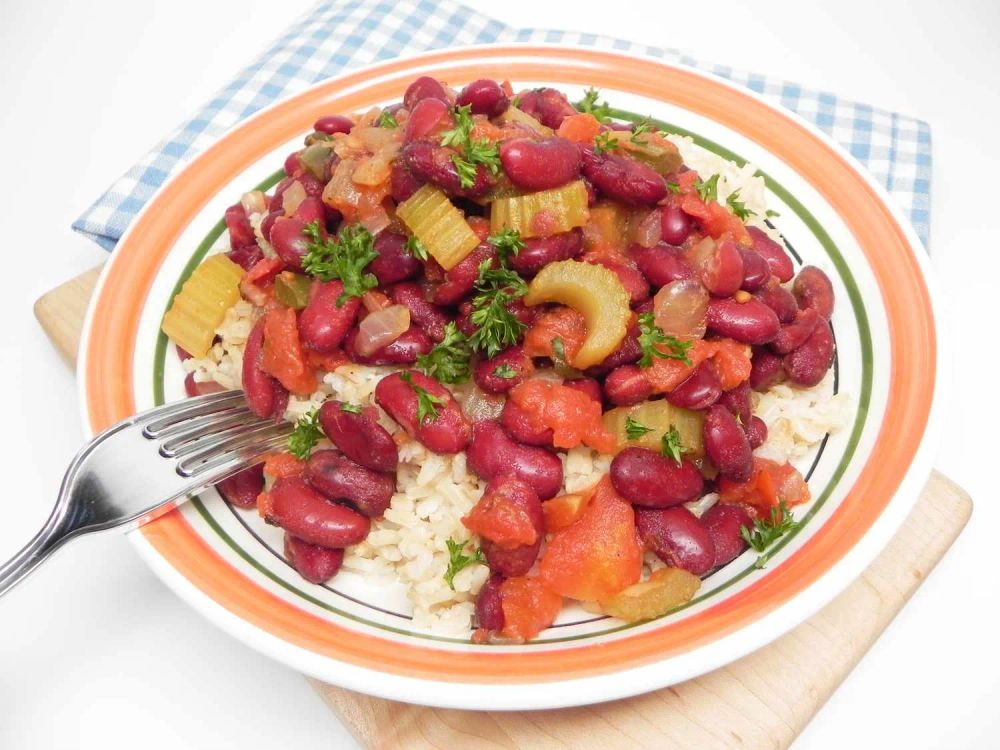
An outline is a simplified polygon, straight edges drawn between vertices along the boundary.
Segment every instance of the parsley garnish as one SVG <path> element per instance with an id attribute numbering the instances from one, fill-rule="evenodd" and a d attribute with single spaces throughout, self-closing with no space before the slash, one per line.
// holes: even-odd
<path id="1" fill-rule="evenodd" d="M 302 262 L 306 272 L 324 281 L 338 279 L 342 281 L 344 290 L 337 300 L 337 307 L 342 306 L 350 297 L 359 297 L 379 284 L 373 273 L 366 273 L 365 269 L 378 255 L 373 248 L 373 236 L 363 226 L 349 226 L 341 229 L 336 238 L 322 237 L 319 219 L 305 226 L 302 231 L 309 240 L 307 253 Z"/>
<path id="2" fill-rule="evenodd" d="M 596 89 L 592 88 L 588 88 L 585 93 L 583 99 L 577 103 L 576 107 L 580 112 L 592 114 L 598 121 L 603 123 L 609 121 L 611 108 L 606 101 L 598 103 L 598 99 L 600 92 Z"/>
<path id="3" fill-rule="evenodd" d="M 676 428 L 672 425 L 668 431 L 664 433 L 661 439 L 661 454 L 674 459 L 679 466 L 682 462 L 681 456 L 682 452 L 682 447 L 680 435 Z"/>
<path id="4" fill-rule="evenodd" d="M 666 181 L 666 185 L 669 191 L 675 194 L 680 194 L 681 190 L 679 183 L 670 181 Z"/>
<path id="5" fill-rule="evenodd" d="M 554 359 L 559 362 L 566 363 L 567 361 L 564 342 L 561 337 L 556 336 L 551 341 L 551 346 Z"/>
<path id="6" fill-rule="evenodd" d="M 312 449 L 323 436 L 319 423 L 317 410 L 313 409 L 298 419 L 293 431 L 289 436 L 287 443 L 288 451 L 298 458 L 304 460 L 308 458 Z"/>
<path id="7" fill-rule="evenodd" d="M 387 110 L 383 110 L 380 114 L 376 124 L 379 127 L 391 129 L 398 127 L 398 123 L 393 114 Z"/>
<path id="8" fill-rule="evenodd" d="M 445 336 L 428 354 L 417 356 L 416 367 L 427 375 L 433 377 L 442 383 L 457 384 L 467 381 L 470 375 L 470 369 L 469 365 L 471 353 L 467 337 L 459 330 L 454 322 L 449 322 L 445 327 Z"/>
<path id="9" fill-rule="evenodd" d="M 770 546 L 787 533 L 797 528 L 801 524 L 793 519 L 784 501 L 780 501 L 779 508 L 771 507 L 769 519 L 754 519 L 752 527 L 740 526 L 740 534 L 750 547 L 759 553 L 765 553 Z M 755 568 L 763 568 L 770 554 L 761 554 L 755 564 Z"/>
<path id="10" fill-rule="evenodd" d="M 485 139 L 471 139 L 471 132 L 474 125 L 471 112 L 471 104 L 454 109 L 456 127 L 441 134 L 441 145 L 455 148 L 459 153 L 452 155 L 452 161 L 458 174 L 462 188 L 470 188 L 475 184 L 479 164 L 484 165 L 494 176 L 500 172 L 500 163 L 498 145 Z"/>
<path id="11" fill-rule="evenodd" d="M 651 367 L 654 357 L 678 360 L 688 366 L 692 366 L 692 362 L 687 354 L 693 342 L 684 341 L 664 333 L 662 329 L 656 326 L 653 313 L 642 313 L 638 318 L 640 330 L 639 342 L 643 355 L 638 364 L 642 368 Z"/>
<path id="12" fill-rule="evenodd" d="M 625 431 L 628 438 L 631 441 L 637 440 L 646 434 L 653 431 L 653 429 L 642 424 L 628 415 L 625 422 Z"/>
<path id="13" fill-rule="evenodd" d="M 496 367 L 492 373 L 496 376 L 505 379 L 512 379 L 518 376 L 518 369 L 509 364 L 503 364 Z"/>
<path id="14" fill-rule="evenodd" d="M 408 372 L 404 372 L 400 374 L 401 380 L 409 385 L 418 398 L 417 424 L 419 428 L 426 421 L 434 422 L 438 417 L 439 413 L 436 407 L 445 403 L 445 399 L 434 395 L 422 387 L 417 385 L 413 382 L 412 375 Z"/>
<path id="15" fill-rule="evenodd" d="M 519 231 L 515 229 L 505 229 L 500 232 L 489 236 L 486 240 L 495 247 L 499 258 L 502 265 L 506 265 L 511 255 L 517 255 L 521 249 L 525 247 L 525 242 L 521 239 Z"/>
<path id="16" fill-rule="evenodd" d="M 598 154 L 602 154 L 612 150 L 618 149 L 620 145 L 617 139 L 612 135 L 611 130 L 598 134 L 594 141 L 594 151 Z"/>
<path id="17" fill-rule="evenodd" d="M 509 346 L 516 344 L 526 326 L 507 308 L 508 304 L 525 295 L 528 287 L 516 272 L 506 268 L 492 269 L 492 259 L 486 259 L 479 265 L 476 287 L 479 293 L 473 298 L 470 322 L 478 328 L 468 341 L 474 350 L 486 353 L 487 357 L 492 357 Z"/>
<path id="18" fill-rule="evenodd" d="M 362 406 L 353 404 L 346 402 L 342 402 L 340 408 L 341 411 L 344 412 L 356 414 L 360 414 L 362 411 Z"/>
<path id="19" fill-rule="evenodd" d="M 780 217 L 780 213 L 779 212 L 768 209 L 765 213 L 765 217 L 768 218 Z"/>
<path id="20" fill-rule="evenodd" d="M 717 174 L 705 181 L 697 180 L 694 183 L 694 187 L 700 197 L 704 202 L 717 201 L 718 197 L 718 193 L 717 189 L 718 185 L 719 175 Z"/>
<path id="21" fill-rule="evenodd" d="M 739 188 L 727 197 L 726 202 L 732 211 L 740 220 L 744 222 L 751 216 L 755 215 L 755 212 L 745 207 L 745 202 L 739 200 L 740 189 Z"/>
<path id="22" fill-rule="evenodd" d="M 449 554 L 449 563 L 448 568 L 444 575 L 444 579 L 451 589 L 454 590 L 453 580 L 455 575 L 468 566 L 474 564 L 487 564 L 481 549 L 477 548 L 471 556 L 464 553 L 464 544 L 449 538 L 446 542 Z"/>
<path id="23" fill-rule="evenodd" d="M 422 242 L 414 236 L 410 236 L 407 240 L 405 248 L 412 256 L 420 260 L 425 261 L 428 259 L 428 252 Z"/>

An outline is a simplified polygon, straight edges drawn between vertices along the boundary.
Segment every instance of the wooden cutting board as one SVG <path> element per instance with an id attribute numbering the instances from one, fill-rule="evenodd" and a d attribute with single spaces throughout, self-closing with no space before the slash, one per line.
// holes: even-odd
<path id="1" fill-rule="evenodd" d="M 661 750 L 786 749 L 927 577 L 967 523 L 973 506 L 967 493 L 943 475 L 933 472 L 918 502 L 893 540 L 858 580 L 819 613 L 772 644 L 721 669 L 685 683 L 634 698 L 580 708 L 519 713 L 462 711 L 429 708 L 374 698 L 315 681 L 310 682 L 364 747 L 411 750 L 453 750 L 458 747 L 596 750 L 655 748 Z M 100 269 L 95 269 L 47 293 L 35 304 L 35 313 L 43 328 L 69 363 L 74 363 L 83 317 Z"/>

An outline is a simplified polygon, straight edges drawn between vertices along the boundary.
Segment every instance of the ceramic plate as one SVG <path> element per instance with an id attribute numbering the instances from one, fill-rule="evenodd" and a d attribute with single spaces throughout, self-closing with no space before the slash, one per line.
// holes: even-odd
<path id="1" fill-rule="evenodd" d="M 563 47 L 492 46 L 441 52 L 386 63 L 334 79 L 269 107 L 228 133 L 162 187 L 132 224 L 107 265 L 87 318 L 79 367 L 84 420 L 93 433 L 138 410 L 183 397 L 183 372 L 158 327 L 173 293 L 209 249 L 225 241 L 222 214 L 245 190 L 276 183 L 276 171 L 319 115 L 360 111 L 396 100 L 414 77 L 431 74 L 457 87 L 478 77 L 509 78 L 516 88 L 553 84 L 576 98 L 590 85 L 621 110 L 656 117 L 668 131 L 689 134 L 705 147 L 735 161 L 754 163 L 767 180 L 769 206 L 781 214 L 775 221 L 799 260 L 828 270 L 839 301 L 833 322 L 838 348 L 836 386 L 853 404 L 849 423 L 798 463 L 810 480 L 814 501 L 804 509 L 805 525 L 786 539 L 764 570 L 755 569 L 752 551 L 710 576 L 690 605 L 657 620 L 631 626 L 570 609 L 537 640 L 521 646 L 482 646 L 421 631 L 411 624 L 402 590 L 366 586 L 356 575 L 344 571 L 324 587 L 305 583 L 282 558 L 280 530 L 265 526 L 255 514 L 233 510 L 210 491 L 131 535 L 152 568 L 188 602 L 235 637 L 309 675 L 344 687 L 399 700 L 463 708 L 524 709 L 591 703 L 644 692 L 696 676 L 758 648 L 799 623 L 845 587 L 884 545 L 905 517 L 929 473 L 929 443 L 935 431 L 942 356 L 924 255 L 912 230 L 884 194 L 849 156 L 819 131 L 746 91 L 693 70 L 615 53 Z"/>

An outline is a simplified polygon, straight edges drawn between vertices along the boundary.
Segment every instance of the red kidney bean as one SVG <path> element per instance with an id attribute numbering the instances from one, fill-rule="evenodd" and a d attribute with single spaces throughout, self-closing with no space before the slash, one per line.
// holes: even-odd
<path id="1" fill-rule="evenodd" d="M 368 518 L 345 506 L 328 501 L 322 494 L 307 484 L 303 478 L 296 476 L 278 479 L 266 495 L 261 508 L 265 522 L 281 527 L 293 535 L 309 543 L 331 548 L 343 548 L 363 541 L 368 533 L 371 524 Z"/>
<path id="2" fill-rule="evenodd" d="M 437 99 L 450 105 L 450 98 L 443 84 L 438 80 L 428 76 L 421 76 L 414 80 L 406 89 L 403 99 L 403 106 L 412 111 L 415 105 L 420 101 L 427 99 Z"/>
<path id="3" fill-rule="evenodd" d="M 216 484 L 215 488 L 226 501 L 241 508 L 251 508 L 256 506 L 257 498 L 264 488 L 263 464 L 256 464 L 233 475 Z"/>
<path id="4" fill-rule="evenodd" d="M 231 249 L 235 251 L 247 246 L 257 246 L 256 237 L 244 208 L 242 204 L 236 204 L 226 209 L 224 217 L 226 227 L 228 231 Z"/>
<path id="5" fill-rule="evenodd" d="M 741 288 L 747 291 L 753 292 L 764 286 L 771 276 L 771 268 L 765 259 L 753 251 L 738 247 L 743 262 L 744 276 Z"/>
<path id="6" fill-rule="evenodd" d="M 478 627 L 490 631 L 497 631 L 502 630 L 505 624 L 505 619 L 502 607 L 501 586 L 504 580 L 503 576 L 493 573 L 479 591 L 476 601 L 476 621 Z"/>
<path id="7" fill-rule="evenodd" d="M 183 362 L 187 360 L 192 358 L 192 355 L 183 348 L 177 344 L 174 345 L 175 352 L 180 362 Z"/>
<path id="8" fill-rule="evenodd" d="M 465 86 L 459 94 L 456 100 L 456 106 L 470 106 L 472 113 L 485 115 L 489 118 L 497 117 L 504 113 L 509 105 L 509 98 L 506 93 L 496 81 L 489 79 L 478 79 Z"/>
<path id="9" fill-rule="evenodd" d="M 264 322 L 262 318 L 254 326 L 247 340 L 244 351 L 242 370 L 242 383 L 248 407 L 253 413 L 262 418 L 281 418 L 287 406 L 289 394 L 280 382 L 264 371 L 262 365 L 263 351 Z"/>
<path id="10" fill-rule="evenodd" d="M 805 266 L 797 275 L 793 284 L 793 292 L 800 308 L 805 309 L 814 309 L 819 316 L 828 321 L 832 315 L 834 307 L 834 293 L 831 281 L 825 272 L 814 266 Z"/>
<path id="11" fill-rule="evenodd" d="M 582 173 L 602 193 L 612 199 L 631 205 L 654 205 L 666 196 L 667 190 L 664 180 L 654 169 L 641 162 L 611 153 L 596 154 L 592 148 L 585 148 L 581 150 L 582 158 Z"/>
<path id="12" fill-rule="evenodd" d="M 507 476 L 501 476 L 490 481 L 480 503 L 501 502 L 513 505 L 525 513 L 530 520 L 536 533 L 536 540 L 533 544 L 520 545 L 512 548 L 499 545 L 484 537 L 481 543 L 481 547 L 491 571 L 506 577 L 513 577 L 526 575 L 536 560 L 544 535 L 544 518 L 541 503 L 537 494 L 531 486 L 516 478 Z"/>
<path id="13" fill-rule="evenodd" d="M 596 379 L 589 377 L 583 377 L 565 381 L 563 384 L 565 387 L 580 391 L 598 403 L 603 403 L 603 396 L 600 384 Z"/>
<path id="14" fill-rule="evenodd" d="M 542 501 L 559 494 L 563 480 L 562 464 L 558 457 L 543 448 L 522 445 L 511 440 L 496 421 L 489 420 L 476 423 L 473 429 L 473 438 L 467 452 L 467 464 L 479 476 L 488 481 L 498 476 L 511 475 L 531 486 Z"/>
<path id="15" fill-rule="evenodd" d="M 354 343 L 359 331 L 357 327 L 353 327 L 348 333 L 344 340 L 343 349 L 353 363 L 371 365 L 403 365 L 415 363 L 419 355 L 426 354 L 433 348 L 434 344 L 427 334 L 418 326 L 411 324 L 409 328 L 396 340 L 368 355 L 360 355 L 355 348 Z"/>
<path id="16" fill-rule="evenodd" d="M 814 308 L 806 308 L 798 312 L 794 321 L 787 325 L 783 325 L 781 329 L 770 345 L 777 353 L 786 354 L 800 347 L 809 337 L 817 326 L 825 322 Z"/>
<path id="17" fill-rule="evenodd" d="M 272 210 L 267 213 L 261 222 L 260 226 L 260 230 L 263 237 L 270 242 L 270 234 L 275 221 L 279 218 L 283 218 L 284 214 L 283 210 Z"/>
<path id="18" fill-rule="evenodd" d="M 425 180 L 421 180 L 414 176 L 402 159 L 396 159 L 392 165 L 390 176 L 390 185 L 391 195 L 394 201 L 401 203 L 409 198 L 421 187 L 425 184 Z"/>
<path id="19" fill-rule="evenodd" d="M 764 347 L 753 347 L 751 374 L 747 382 L 754 391 L 763 392 L 769 390 L 772 386 L 785 380 L 786 376 L 783 367 L 782 357 Z"/>
<path id="20" fill-rule="evenodd" d="M 798 306 L 793 294 L 774 281 L 769 283 L 754 293 L 754 297 L 764 303 L 773 310 L 782 324 L 787 324 L 793 321 L 798 311 Z"/>
<path id="21" fill-rule="evenodd" d="M 206 395 L 223 391 L 223 387 L 214 381 L 195 381 L 193 372 L 186 374 L 184 382 L 185 392 L 190 397 Z"/>
<path id="22" fill-rule="evenodd" d="M 552 447 L 554 436 L 552 428 L 544 428 L 540 430 L 535 427 L 528 412 L 522 407 L 509 399 L 505 404 L 501 413 L 500 422 L 510 437 L 517 442 L 525 445 L 541 447 Z"/>
<path id="23" fill-rule="evenodd" d="M 450 194 L 471 198 L 479 197 L 488 191 L 491 185 L 487 169 L 482 164 L 478 166 L 474 184 L 467 188 L 463 187 L 457 170 L 452 159 L 454 152 L 447 148 L 425 141 L 414 141 L 405 145 L 401 153 L 407 166 L 413 175 L 418 179 L 435 184 Z"/>
<path id="24" fill-rule="evenodd" d="M 368 268 L 378 279 L 379 284 L 385 286 L 416 277 L 422 269 L 421 263 L 406 247 L 407 238 L 403 235 L 388 231 L 382 231 L 376 237 L 374 243 L 374 250 L 379 254 L 371 263 Z"/>
<path id="25" fill-rule="evenodd" d="M 295 151 L 287 156 L 283 164 L 283 170 L 286 176 L 293 176 L 303 170 L 299 156 L 299 152 Z"/>
<path id="26" fill-rule="evenodd" d="M 808 339 L 796 350 L 784 356 L 784 369 L 791 381 L 799 385 L 810 387 L 816 385 L 822 380 L 834 361 L 835 345 L 832 333 L 828 324 L 822 322 L 815 329 Z"/>
<path id="27" fill-rule="evenodd" d="M 650 286 L 641 272 L 626 262 L 606 256 L 599 256 L 585 261 L 595 265 L 601 265 L 610 270 L 616 275 L 630 297 L 630 304 L 634 305 L 650 298 Z"/>
<path id="28" fill-rule="evenodd" d="M 664 243 L 658 243 L 657 245 L 647 248 L 637 244 L 631 246 L 629 253 L 649 283 L 657 287 L 663 286 L 675 280 L 693 278 L 694 274 L 692 270 L 683 259 L 679 251 Z"/>
<path id="29" fill-rule="evenodd" d="M 499 148 L 500 159 L 505 172 L 512 183 L 519 188 L 531 191 L 545 190 L 561 186 L 577 178 L 580 171 L 581 164 L 580 149 L 572 142 L 562 137 L 552 137 L 537 140 L 526 138 L 520 138 L 504 141 Z"/>
<path id="30" fill-rule="evenodd" d="M 431 299 L 435 304 L 444 305 L 455 304 L 473 290 L 479 271 L 479 267 L 483 261 L 495 257 L 496 251 L 493 245 L 487 242 L 483 242 L 479 245 L 461 261 L 445 273 L 444 281 L 433 289 Z"/>
<path id="31" fill-rule="evenodd" d="M 720 398 L 719 403 L 726 407 L 737 419 L 745 428 L 748 425 L 752 416 L 751 388 L 748 382 L 744 381 L 737 386 L 723 393 Z"/>
<path id="32" fill-rule="evenodd" d="M 326 213 L 325 206 L 321 199 L 315 196 L 308 196 L 299 204 L 292 217 L 306 225 L 314 222 L 318 222 L 325 227 L 326 221 Z"/>
<path id="33" fill-rule="evenodd" d="M 550 236 L 529 239 L 525 240 L 525 246 L 515 255 L 510 257 L 510 266 L 524 277 L 532 277 L 547 265 L 553 262 L 575 258 L 580 255 L 583 249 L 582 233 L 578 228 L 571 231 Z"/>
<path id="34" fill-rule="evenodd" d="M 701 279 L 706 288 L 714 295 L 721 297 L 727 297 L 739 290 L 744 278 L 744 270 L 742 257 L 737 244 L 731 240 L 725 239 L 716 244 L 713 252 L 701 269 Z"/>
<path id="35" fill-rule="evenodd" d="M 402 373 L 393 373 L 383 378 L 377 385 L 375 391 L 376 402 L 411 436 L 433 452 L 445 454 L 457 453 L 466 449 L 471 439 L 472 428 L 458 404 L 447 389 L 435 380 L 417 371 L 409 370 L 406 374 L 410 382 L 404 381 Z M 418 394 L 414 387 L 421 389 L 440 402 L 434 405 L 438 414 L 436 418 L 425 414 L 423 421 L 418 422 Z"/>
<path id="36" fill-rule="evenodd" d="M 390 434 L 378 421 L 378 412 L 371 406 L 359 413 L 344 410 L 342 402 L 333 400 L 325 402 L 318 412 L 319 419 L 323 432 L 332 443 L 350 459 L 367 468 L 378 472 L 395 473 L 398 463 L 398 449 Z"/>
<path id="37" fill-rule="evenodd" d="M 389 297 L 397 304 L 402 305 L 408 308 L 412 323 L 418 325 L 434 342 L 440 342 L 445 337 L 445 328 L 451 318 L 441 308 L 425 299 L 423 288 L 415 282 L 403 282 L 395 285 L 389 289 Z"/>
<path id="38" fill-rule="evenodd" d="M 636 510 L 636 527 L 644 544 L 669 566 L 683 569 L 697 576 L 702 576 L 714 566 L 716 552 L 709 532 L 690 511 L 682 507 Z"/>
<path id="39" fill-rule="evenodd" d="M 303 476 L 308 484 L 331 500 L 347 500 L 359 511 L 370 518 L 380 518 L 389 506 L 395 487 L 395 479 L 387 474 L 372 470 L 361 465 L 333 450 L 320 450 L 312 453 L 308 460 L 305 472 Z"/>
<path id="40" fill-rule="evenodd" d="M 345 289 L 340 279 L 326 282 L 313 282 L 309 301 L 299 316 L 298 327 L 300 337 L 304 345 L 317 352 L 332 352 L 338 348 L 355 322 L 361 303 L 359 297 L 351 297 L 338 306 L 338 300 Z"/>
<path id="41" fill-rule="evenodd" d="M 272 247 L 289 269 L 299 272 L 303 272 L 302 259 L 307 254 L 309 241 L 303 233 L 304 223 L 296 218 L 278 218 L 270 229 L 269 240 Z"/>
<path id="42" fill-rule="evenodd" d="M 450 127 L 454 122 L 449 104 L 437 99 L 424 99 L 413 108 L 406 122 L 404 133 L 404 142 L 408 143 L 437 133 L 443 128 Z"/>
<path id="43" fill-rule="evenodd" d="M 282 196 L 284 192 L 296 179 L 290 176 L 284 178 L 276 185 L 273 193 L 268 199 L 268 211 L 273 212 L 277 211 L 284 217 L 283 200 Z"/>
<path id="44" fill-rule="evenodd" d="M 326 204 L 323 204 L 326 227 L 329 232 L 336 232 L 343 217 L 340 211 Z"/>
<path id="45" fill-rule="evenodd" d="M 521 346 L 512 346 L 492 358 L 479 361 L 476 365 L 473 374 L 475 382 L 483 391 L 494 394 L 505 393 L 521 383 L 534 369 L 531 358 L 527 356 Z M 512 373 L 510 378 L 496 373 L 498 368 L 504 368 L 501 372 Z"/>
<path id="46" fill-rule="evenodd" d="M 693 410 L 702 410 L 715 403 L 722 394 L 721 384 L 712 366 L 707 362 L 703 362 L 681 383 L 674 390 L 667 394 L 667 399 L 672 405 Z"/>
<path id="47" fill-rule="evenodd" d="M 694 227 L 694 222 L 679 206 L 673 205 L 661 207 L 661 237 L 664 242 L 674 246 L 680 246 L 688 239 Z"/>
<path id="48" fill-rule="evenodd" d="M 350 118 L 340 115 L 330 115 L 319 118 L 313 125 L 313 130 L 331 135 L 338 133 L 349 133 L 354 126 L 353 122 Z"/>
<path id="49" fill-rule="evenodd" d="M 259 246 L 255 245 L 247 245 L 235 250 L 231 250 L 225 253 L 227 257 L 246 271 L 250 270 L 253 266 L 263 258 L 263 253 Z"/>
<path id="50" fill-rule="evenodd" d="M 709 303 L 706 318 L 707 327 L 714 332 L 742 343 L 755 344 L 763 344 L 773 340 L 780 330 L 780 323 L 774 311 L 762 302 L 752 298 L 745 302 L 741 303 L 731 298 L 712 298 Z"/>
<path id="51" fill-rule="evenodd" d="M 326 184 L 322 182 L 310 172 L 304 172 L 295 178 L 302 186 L 306 193 L 307 197 L 320 197 Z"/>
<path id="52" fill-rule="evenodd" d="M 745 426 L 745 430 L 751 449 L 756 449 L 767 440 L 768 431 L 766 423 L 760 418 L 756 416 L 752 416 L 750 420 Z"/>
<path id="53" fill-rule="evenodd" d="M 616 406 L 623 406 L 635 404 L 647 399 L 653 394 L 653 389 L 641 369 L 635 365 L 623 365 L 610 372 L 607 376 L 604 383 L 604 391 L 609 401 Z"/>
<path id="54" fill-rule="evenodd" d="M 315 584 L 322 584 L 334 577 L 342 565 L 345 553 L 343 549 L 333 549 L 309 543 L 286 532 L 284 539 L 284 553 L 291 566 L 306 580 Z"/>
<path id="55" fill-rule="evenodd" d="M 735 482 L 745 482 L 750 479 L 752 472 L 752 454 L 748 439 L 732 413 L 724 406 L 717 404 L 707 410 L 703 426 L 705 450 L 709 458 L 723 476 Z"/>
<path id="56" fill-rule="evenodd" d="M 701 517 L 701 524 L 707 532 L 712 542 L 715 554 L 711 567 L 719 567 L 727 564 L 740 555 L 748 546 L 740 531 L 741 525 L 753 529 L 753 521 L 751 515 L 744 506 L 718 502 Z"/>
<path id="57" fill-rule="evenodd" d="M 617 492 L 629 502 L 643 507 L 664 508 L 690 501 L 698 497 L 703 489 L 703 479 L 696 466 L 689 460 L 685 459 L 679 464 L 673 459 L 643 448 L 631 447 L 618 452 L 611 464 L 609 475 Z"/>
<path id="58" fill-rule="evenodd" d="M 791 260 L 783 247 L 758 228 L 750 226 L 747 230 L 753 242 L 753 251 L 765 259 L 770 267 L 773 274 L 783 283 L 789 281 L 794 274 L 794 268 Z"/>
<path id="59" fill-rule="evenodd" d="M 544 125 L 553 129 L 558 129 L 564 119 L 568 116 L 578 113 L 564 94 L 553 88 L 544 88 L 523 92 L 518 95 L 519 103 L 518 107 L 524 112 L 532 116 Z"/>

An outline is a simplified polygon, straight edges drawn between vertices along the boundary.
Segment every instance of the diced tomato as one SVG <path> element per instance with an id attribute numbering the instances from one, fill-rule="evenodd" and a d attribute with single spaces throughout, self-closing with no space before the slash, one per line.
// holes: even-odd
<path id="1" fill-rule="evenodd" d="M 540 579 L 548 589 L 561 595 L 583 601 L 597 601 L 610 597 L 640 579 L 643 551 L 636 534 L 634 513 L 631 505 L 616 493 L 607 476 L 598 485 L 593 497 L 579 520 L 552 535 L 540 564 Z"/>
<path id="2" fill-rule="evenodd" d="M 588 113 L 575 114 L 565 118 L 558 129 L 557 134 L 562 137 L 575 143 L 589 143 L 601 132 L 601 124 L 594 116 Z"/>
<path id="3" fill-rule="evenodd" d="M 329 353 L 322 353 L 314 351 L 310 349 L 305 349 L 309 367 L 324 372 L 329 372 L 349 363 L 349 359 L 345 353 L 339 349 Z"/>
<path id="4" fill-rule="evenodd" d="M 467 217 L 467 224 L 479 238 L 481 242 L 484 242 L 490 234 L 490 222 L 483 217 L 474 217 Z"/>
<path id="5" fill-rule="evenodd" d="M 572 361 L 588 334 L 586 322 L 581 313 L 569 307 L 559 307 L 542 314 L 525 334 L 524 345 L 525 352 L 532 357 L 544 357 L 555 358 L 552 341 L 558 337 L 562 342 L 566 359 Z"/>
<path id="6" fill-rule="evenodd" d="M 693 184 L 700 178 L 696 172 L 690 171 L 677 176 L 677 182 L 680 187 L 680 197 L 679 204 L 682 210 L 689 215 L 696 218 L 709 235 L 717 239 L 728 233 L 740 244 L 748 247 L 752 245 L 752 240 L 741 220 L 727 208 L 716 201 L 705 202 L 698 193 Z"/>
<path id="7" fill-rule="evenodd" d="M 290 453 L 283 452 L 268 455 L 264 463 L 264 473 L 275 479 L 297 476 L 303 473 L 307 464 Z"/>
<path id="8" fill-rule="evenodd" d="M 741 503 L 750 506 L 760 518 L 768 517 L 772 508 L 777 508 L 783 502 L 788 508 L 807 502 L 810 498 L 809 488 L 799 471 L 789 463 L 780 464 L 774 461 L 755 456 L 753 474 L 746 483 L 736 483 L 724 478 L 718 480 L 720 501 L 728 503 Z"/>
<path id="9" fill-rule="evenodd" d="M 628 225 L 631 212 L 629 208 L 617 203 L 601 202 L 589 208 L 589 222 L 582 228 L 585 250 L 590 251 L 605 251 L 623 252 L 629 243 L 629 229 Z"/>
<path id="10" fill-rule="evenodd" d="M 581 518 L 593 495 L 593 491 L 589 490 L 582 493 L 567 494 L 553 498 L 542 503 L 546 531 L 552 533 L 564 529 Z"/>
<path id="11" fill-rule="evenodd" d="M 525 545 L 534 544 L 538 538 L 538 533 L 529 514 L 522 504 L 512 500 L 505 491 L 503 481 L 495 485 L 491 483 L 483 497 L 478 501 L 469 514 L 461 519 L 463 524 L 473 532 L 503 548 L 512 549 Z"/>
<path id="12" fill-rule="evenodd" d="M 604 428 L 601 418 L 602 412 L 601 404 L 580 390 L 547 380 L 530 379 L 516 386 L 510 393 L 511 400 L 522 408 L 535 431 L 542 432 L 547 428 L 553 429 L 553 446 L 568 449 L 584 444 L 603 453 L 612 453 L 616 445 L 616 437 Z"/>
<path id="13" fill-rule="evenodd" d="M 562 597 L 547 589 L 538 578 L 515 577 L 505 580 L 501 585 L 501 605 L 504 616 L 503 636 L 514 639 L 530 640 L 552 624 L 562 608 Z"/>
<path id="14" fill-rule="evenodd" d="M 279 380 L 283 386 L 291 392 L 303 396 L 309 396 L 316 388 L 316 374 L 309 366 L 298 335 L 296 311 L 290 308 L 276 308 L 268 311 L 264 320 L 264 334 L 262 368 L 269 374 Z"/>
<path id="15" fill-rule="evenodd" d="M 642 371 L 656 393 L 668 393 L 682 383 L 702 361 L 709 360 L 720 381 L 723 390 L 730 390 L 749 378 L 751 367 L 751 348 L 727 338 L 712 341 L 700 340 L 694 342 L 687 355 L 692 365 L 687 365 L 679 360 L 654 357 L 651 366 Z"/>
<path id="16" fill-rule="evenodd" d="M 263 258 L 251 267 L 244 277 L 245 282 L 259 286 L 263 286 L 267 282 L 273 280 L 279 272 L 283 270 L 285 266 L 284 262 L 279 258 Z"/>
<path id="17" fill-rule="evenodd" d="M 711 356 L 711 364 L 719 380 L 723 390 L 729 390 L 736 387 L 749 378 L 752 366 L 751 357 L 751 348 L 747 345 L 739 343 L 731 339 L 718 339 L 710 343 L 714 350 Z"/>
<path id="18" fill-rule="evenodd" d="M 272 499 L 270 493 L 264 491 L 257 496 L 257 507 L 259 515 L 263 518 L 271 515 L 272 507 L 271 508 Z"/>

